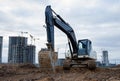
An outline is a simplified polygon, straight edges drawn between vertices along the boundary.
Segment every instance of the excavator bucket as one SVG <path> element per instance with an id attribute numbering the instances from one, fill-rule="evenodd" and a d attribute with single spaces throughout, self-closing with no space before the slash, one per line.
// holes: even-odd
<path id="1" fill-rule="evenodd" d="M 52 69 L 55 70 L 55 63 L 57 62 L 58 56 L 57 52 L 50 51 L 46 49 L 41 49 L 38 55 L 39 62 L 40 68 L 48 69 Z"/>

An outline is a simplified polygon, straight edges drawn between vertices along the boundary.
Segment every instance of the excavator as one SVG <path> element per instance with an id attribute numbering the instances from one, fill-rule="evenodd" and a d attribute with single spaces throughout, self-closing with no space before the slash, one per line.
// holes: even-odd
<path id="1" fill-rule="evenodd" d="M 56 27 L 64 33 L 65 33 L 68 39 L 69 50 L 70 52 L 70 57 L 66 57 L 63 63 L 63 69 L 66 70 L 70 70 L 71 67 L 86 67 L 91 70 L 96 68 L 96 64 L 95 61 L 96 59 L 90 56 L 92 49 L 92 42 L 88 39 L 84 39 L 78 40 L 78 41 L 77 43 L 76 37 L 74 31 L 70 25 L 59 15 L 52 9 L 50 5 L 48 5 L 47 7 L 46 5 L 45 14 L 45 21 L 46 25 L 47 37 L 47 43 L 48 41 L 47 45 L 46 43 L 47 47 L 46 49 L 41 49 L 41 51 L 39 53 L 39 62 L 41 66 L 41 67 L 46 64 L 45 63 L 45 62 L 49 61 L 48 62 L 52 61 L 53 58 L 56 58 L 57 61 L 57 59 L 55 50 L 54 45 L 54 27 Z M 52 64 L 52 62 L 48 64 L 45 65 L 49 66 L 48 65 Z M 48 54 L 53 53 L 51 56 Z M 45 59 L 45 55 L 47 55 L 46 57 Z M 50 58 L 49 60 L 46 59 Z"/>

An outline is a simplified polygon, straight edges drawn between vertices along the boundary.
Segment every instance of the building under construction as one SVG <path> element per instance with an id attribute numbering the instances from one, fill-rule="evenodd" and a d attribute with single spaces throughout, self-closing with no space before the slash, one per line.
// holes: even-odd
<path id="1" fill-rule="evenodd" d="M 11 63 L 28 63 L 35 64 L 35 52 L 36 48 L 35 45 L 29 45 L 27 44 L 28 40 L 27 37 L 15 36 L 16 37 L 12 36 L 14 37 L 9 37 L 9 45 L 8 58 L 8 62 Z"/>
<path id="2" fill-rule="evenodd" d="M 27 45 L 26 50 L 26 63 L 30 63 L 35 64 L 35 49 L 36 49 L 35 45 Z"/>
<path id="3" fill-rule="evenodd" d="M 15 37 L 17 36 L 13 37 L 9 37 L 9 44 L 8 57 L 8 62 L 11 63 L 24 63 L 25 61 L 25 48 L 27 45 L 27 38 L 25 37 L 21 37 L 19 36 Z"/>
<path id="4" fill-rule="evenodd" d="M 2 48 L 3 42 L 3 38 L 4 37 L 0 36 L 0 63 L 2 63 Z"/>

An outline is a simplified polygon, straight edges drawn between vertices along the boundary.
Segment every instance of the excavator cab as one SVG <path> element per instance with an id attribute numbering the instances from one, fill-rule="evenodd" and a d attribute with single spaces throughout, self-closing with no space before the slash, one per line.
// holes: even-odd
<path id="1" fill-rule="evenodd" d="M 90 56 L 91 51 L 92 49 L 92 45 L 90 40 L 88 39 L 81 39 L 83 40 L 79 40 L 78 43 L 78 59 L 80 57 L 84 57 L 82 56 L 86 57 Z"/>

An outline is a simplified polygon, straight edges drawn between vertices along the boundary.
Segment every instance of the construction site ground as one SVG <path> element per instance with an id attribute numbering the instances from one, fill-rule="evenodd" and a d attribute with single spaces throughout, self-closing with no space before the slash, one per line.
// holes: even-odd
<path id="1" fill-rule="evenodd" d="M 69 71 L 65 71 L 61 68 L 63 67 L 56 67 L 56 72 L 54 73 L 50 70 L 48 69 L 35 67 L 34 65 L 26 64 L 17 65 L 5 64 L 1 64 L 0 67 L 0 81 L 120 81 L 120 67 L 119 65 L 115 67 L 109 68 L 97 68 L 96 70 L 92 70 L 92 71 L 85 68 L 75 68 L 75 67 L 73 68 Z"/>

